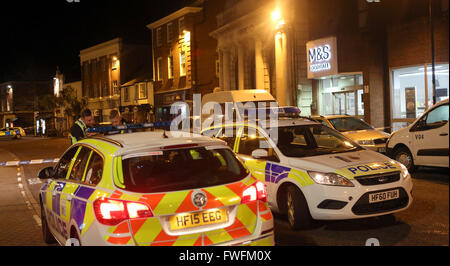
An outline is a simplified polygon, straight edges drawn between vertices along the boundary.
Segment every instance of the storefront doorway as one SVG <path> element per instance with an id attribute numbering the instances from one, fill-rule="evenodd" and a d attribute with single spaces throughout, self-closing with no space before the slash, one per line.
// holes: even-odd
<path id="1" fill-rule="evenodd" d="M 349 91 L 332 93 L 333 95 L 333 110 L 334 110 L 333 114 L 340 115 L 347 115 L 358 116 L 359 118 L 363 118 L 364 114 L 363 102 L 362 99 L 363 89 L 354 90 L 352 87 Z"/>
<path id="2" fill-rule="evenodd" d="M 337 76 L 321 78 L 318 83 L 318 95 L 319 115 L 343 115 L 345 114 L 355 116 L 362 119 L 364 116 L 363 87 L 363 83 L 362 74 L 349 74 L 345 75 L 343 74 Z"/>

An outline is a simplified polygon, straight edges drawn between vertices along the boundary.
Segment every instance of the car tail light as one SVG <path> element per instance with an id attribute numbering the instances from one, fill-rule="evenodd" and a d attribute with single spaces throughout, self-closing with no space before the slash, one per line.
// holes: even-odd
<path id="1" fill-rule="evenodd" d="M 254 201 L 259 200 L 266 202 L 267 200 L 267 194 L 266 185 L 262 182 L 259 181 L 254 184 L 250 186 L 243 191 L 242 199 L 241 203 L 246 203 Z"/>
<path id="2" fill-rule="evenodd" d="M 104 198 L 94 201 L 94 212 L 98 221 L 105 225 L 116 225 L 127 219 L 131 219 L 152 217 L 153 215 L 149 207 L 145 203 L 137 202 L 126 201 L 113 199 L 102 199 Z"/>

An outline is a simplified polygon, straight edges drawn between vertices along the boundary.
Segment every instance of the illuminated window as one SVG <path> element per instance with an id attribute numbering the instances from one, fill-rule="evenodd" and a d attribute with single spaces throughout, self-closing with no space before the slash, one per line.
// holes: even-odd
<path id="1" fill-rule="evenodd" d="M 146 83 L 139 83 L 139 87 L 138 91 L 139 95 L 139 99 L 142 99 L 147 98 L 147 92 Z"/>
<path id="2" fill-rule="evenodd" d="M 174 69 L 173 62 L 173 57 L 171 54 L 168 58 L 168 78 L 171 79 L 173 78 Z"/>
<path id="3" fill-rule="evenodd" d="M 185 76 L 186 74 L 186 60 L 185 51 L 181 51 L 180 54 L 180 76 Z"/>

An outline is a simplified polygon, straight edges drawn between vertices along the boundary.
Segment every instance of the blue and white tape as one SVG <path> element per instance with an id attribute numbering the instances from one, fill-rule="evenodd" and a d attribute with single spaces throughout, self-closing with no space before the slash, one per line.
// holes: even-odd
<path id="1" fill-rule="evenodd" d="M 53 163 L 57 163 L 59 160 L 59 158 L 54 158 L 56 159 L 44 159 L 30 160 L 16 161 L 12 161 L 0 162 L 0 166 L 12 166 L 27 165 L 38 164 Z"/>

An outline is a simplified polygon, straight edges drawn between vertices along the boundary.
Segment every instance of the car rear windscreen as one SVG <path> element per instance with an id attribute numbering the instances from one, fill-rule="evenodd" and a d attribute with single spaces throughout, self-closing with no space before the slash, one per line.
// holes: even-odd
<path id="1" fill-rule="evenodd" d="M 122 163 L 124 179 L 124 184 L 127 190 L 140 193 L 151 193 L 177 191 L 221 185 L 236 182 L 243 179 L 248 175 L 248 171 L 244 168 L 242 164 L 235 156 L 231 150 L 225 148 L 213 149 L 207 149 L 204 147 L 196 147 L 192 148 L 187 148 L 161 151 L 149 153 L 149 155 L 126 156 Z"/>

